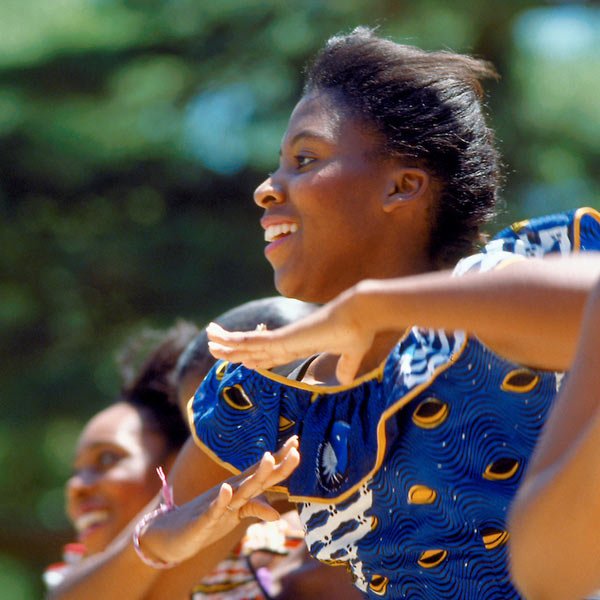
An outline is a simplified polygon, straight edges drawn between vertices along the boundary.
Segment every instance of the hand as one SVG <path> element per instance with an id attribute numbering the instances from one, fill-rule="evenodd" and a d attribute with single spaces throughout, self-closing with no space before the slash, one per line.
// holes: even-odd
<path id="1" fill-rule="evenodd" d="M 336 377 L 341 384 L 350 384 L 354 378 L 363 358 L 372 344 L 377 329 L 368 325 L 370 315 L 364 309 L 360 292 L 356 287 L 347 291 L 320 309 L 301 320 L 273 331 L 229 332 L 212 322 L 206 329 L 209 340 L 209 348 L 214 357 L 237 363 L 242 363 L 249 368 L 267 368 L 287 363 L 300 358 L 304 358 L 318 352 L 328 352 L 340 355 L 336 370 Z"/>
<path id="2" fill-rule="evenodd" d="M 264 454 L 260 462 L 239 475 L 235 476 L 175 510 L 160 515 L 151 522 L 140 539 L 143 550 L 151 556 L 166 562 L 180 562 L 192 557 L 201 550 L 228 534 L 245 518 L 253 517 L 268 521 L 277 520 L 281 515 L 265 501 L 257 497 L 265 491 L 288 477 L 299 464 L 298 441 L 297 437 L 293 435 L 274 456 L 268 452 Z"/>

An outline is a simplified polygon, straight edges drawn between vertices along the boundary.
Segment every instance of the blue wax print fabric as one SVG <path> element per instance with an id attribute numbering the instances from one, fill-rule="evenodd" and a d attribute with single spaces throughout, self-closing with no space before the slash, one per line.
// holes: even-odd
<path id="1" fill-rule="evenodd" d="M 333 565 L 345 565 L 357 586 L 369 598 L 438 599 L 442 598 L 500 600 L 520 597 L 510 581 L 507 566 L 507 512 L 556 393 L 560 377 L 554 373 L 530 370 L 500 358 L 477 340 L 463 333 L 410 328 L 381 367 L 347 386 L 313 386 L 235 364 L 218 363 L 189 404 L 196 442 L 217 460 L 235 473 L 250 466 L 267 450 L 274 451 L 293 433 L 300 437 L 301 464 L 279 488 L 299 504 L 300 515 L 306 529 L 306 543 L 313 557 Z M 518 230 L 526 241 L 514 229 L 506 230 L 479 255 L 465 259 L 457 267 L 457 273 L 495 268 L 514 259 L 516 246 L 536 245 L 536 249 L 519 253 L 538 256 L 551 251 L 600 250 L 600 215 L 590 208 L 529 222 Z M 561 231 L 547 236 L 546 230 Z"/>

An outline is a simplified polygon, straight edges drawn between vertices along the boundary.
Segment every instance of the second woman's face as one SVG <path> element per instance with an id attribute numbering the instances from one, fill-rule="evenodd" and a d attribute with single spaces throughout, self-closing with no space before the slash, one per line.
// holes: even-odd
<path id="1" fill-rule="evenodd" d="M 165 458 L 165 441 L 160 434 L 145 430 L 143 419 L 138 411 L 126 403 L 118 403 L 99 413 L 87 424 L 79 439 L 74 462 L 74 472 L 66 487 L 67 503 L 67 513 L 77 531 L 79 540 L 85 545 L 87 555 L 104 550 L 108 544 L 158 492 L 160 485 L 155 469 Z"/>
<path id="2" fill-rule="evenodd" d="M 282 143 L 279 169 L 255 190 L 255 202 L 265 210 L 261 223 L 268 243 L 264 251 L 274 270 L 276 287 L 284 295 L 308 301 L 325 302 L 362 279 L 370 277 L 392 277 L 398 274 L 387 256 L 392 253 L 390 248 L 383 248 L 383 229 L 387 222 L 381 199 L 389 192 L 391 162 L 377 159 L 377 139 L 345 113 L 332 97 L 325 93 L 305 96 L 294 109 Z"/>

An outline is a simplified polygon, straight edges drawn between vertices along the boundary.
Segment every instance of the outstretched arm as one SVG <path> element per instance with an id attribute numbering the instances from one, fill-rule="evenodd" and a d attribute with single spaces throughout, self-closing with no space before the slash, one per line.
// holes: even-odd
<path id="1" fill-rule="evenodd" d="M 266 457 L 258 469 L 229 479 L 227 484 L 220 485 L 231 474 L 207 457 L 190 439 L 181 451 L 169 477 L 174 490 L 175 503 L 182 505 L 179 510 L 164 515 L 168 520 L 158 520 L 141 540 L 142 548 L 156 559 L 183 561 L 180 565 L 165 571 L 155 569 L 143 563 L 133 549 L 132 534 L 138 519 L 157 506 L 158 500 L 145 508 L 119 535 L 105 551 L 84 560 L 68 578 L 48 594 L 48 598 L 54 600 L 79 600 L 90 598 L 102 598 L 106 600 L 152 600 L 166 598 L 188 598 L 191 587 L 212 570 L 232 550 L 242 537 L 249 522 L 245 518 L 251 516 L 274 518 L 277 513 L 272 509 L 253 500 L 265 487 L 270 487 L 288 476 L 298 463 L 297 440 L 291 439 L 274 457 Z M 203 552 L 198 551 L 210 545 L 210 551 Z M 226 510 L 226 505 L 232 505 L 236 510 Z M 179 540 L 183 551 L 176 549 Z"/>
<path id="2" fill-rule="evenodd" d="M 341 356 L 337 369 L 338 380 L 346 384 L 354 378 L 363 357 L 372 344 L 375 333 L 392 330 L 401 331 L 408 325 L 450 329 L 463 329 L 475 334 L 499 355 L 519 363 L 543 369 L 564 370 L 571 364 L 583 308 L 589 292 L 600 273 L 600 253 L 589 253 L 569 257 L 521 260 L 495 271 L 452 277 L 449 271 L 437 272 L 397 279 L 362 281 L 305 319 L 274 331 L 237 333 L 227 332 L 213 323 L 207 329 L 212 355 L 234 362 L 242 362 L 251 368 L 266 368 L 317 352 L 327 351 Z"/>
<path id="3" fill-rule="evenodd" d="M 172 511 L 164 513 L 153 520 L 144 534 L 140 539 L 143 549 L 165 562 L 179 562 L 189 559 L 208 546 L 229 534 L 244 519 L 253 517 L 268 521 L 277 520 L 280 516 L 276 509 L 257 497 L 268 489 L 288 477 L 299 463 L 298 444 L 297 437 L 288 440 L 275 457 L 267 452 L 258 464 L 241 474 L 230 479 Z"/>
<path id="4" fill-rule="evenodd" d="M 575 361 L 548 421 L 512 510 L 510 523 L 512 554 L 512 571 L 516 582 L 528 598 L 566 600 L 584 597 L 600 586 L 600 550 L 597 540 L 600 522 L 600 282 L 590 299 L 582 325 Z"/>

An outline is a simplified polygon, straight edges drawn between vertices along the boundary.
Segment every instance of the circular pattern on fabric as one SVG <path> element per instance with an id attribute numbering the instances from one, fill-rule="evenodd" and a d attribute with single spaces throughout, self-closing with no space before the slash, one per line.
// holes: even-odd
<path id="1" fill-rule="evenodd" d="M 501 390 L 518 393 L 526 393 L 532 390 L 538 383 L 540 379 L 538 374 L 528 369 L 517 369 L 509 372 L 504 378 L 501 385 Z"/>
<path id="2" fill-rule="evenodd" d="M 426 429 L 432 429 L 437 427 L 443 423 L 448 418 L 449 408 L 447 404 L 434 397 L 429 397 L 420 403 L 414 412 L 412 418 L 413 422 L 419 427 Z"/>
<path id="3" fill-rule="evenodd" d="M 517 472 L 519 468 L 519 461 L 513 458 L 500 458 L 487 466 L 483 474 L 483 477 L 488 480 L 495 481 L 503 481 L 512 478 Z"/>
<path id="4" fill-rule="evenodd" d="M 414 485 L 409 489 L 408 496 L 408 502 L 411 504 L 416 504 L 420 505 L 427 504 L 432 504 L 437 498 L 437 492 L 431 488 L 427 486 L 423 485 Z"/>
<path id="5" fill-rule="evenodd" d="M 222 391 L 222 397 L 229 406 L 237 410 L 243 411 L 251 409 L 254 406 L 253 403 L 244 390 L 242 386 L 238 384 L 224 389 Z"/>
<path id="6" fill-rule="evenodd" d="M 504 544 L 508 541 L 509 537 L 509 533 L 505 530 L 500 529 L 493 527 L 486 527 L 481 530 L 482 539 L 486 549 L 491 550 L 496 548 Z"/>
<path id="7" fill-rule="evenodd" d="M 292 420 L 282 415 L 280 415 L 279 420 L 279 432 L 283 432 L 289 429 L 295 425 L 295 421 Z"/>
<path id="8" fill-rule="evenodd" d="M 436 549 L 424 551 L 420 556 L 418 562 L 419 566 L 428 569 L 434 568 L 443 562 L 447 558 L 448 554 L 447 550 Z"/>
<path id="9" fill-rule="evenodd" d="M 371 579 L 369 586 L 369 590 L 378 596 L 383 596 L 386 594 L 389 583 L 389 579 L 382 575 L 374 575 Z"/>

